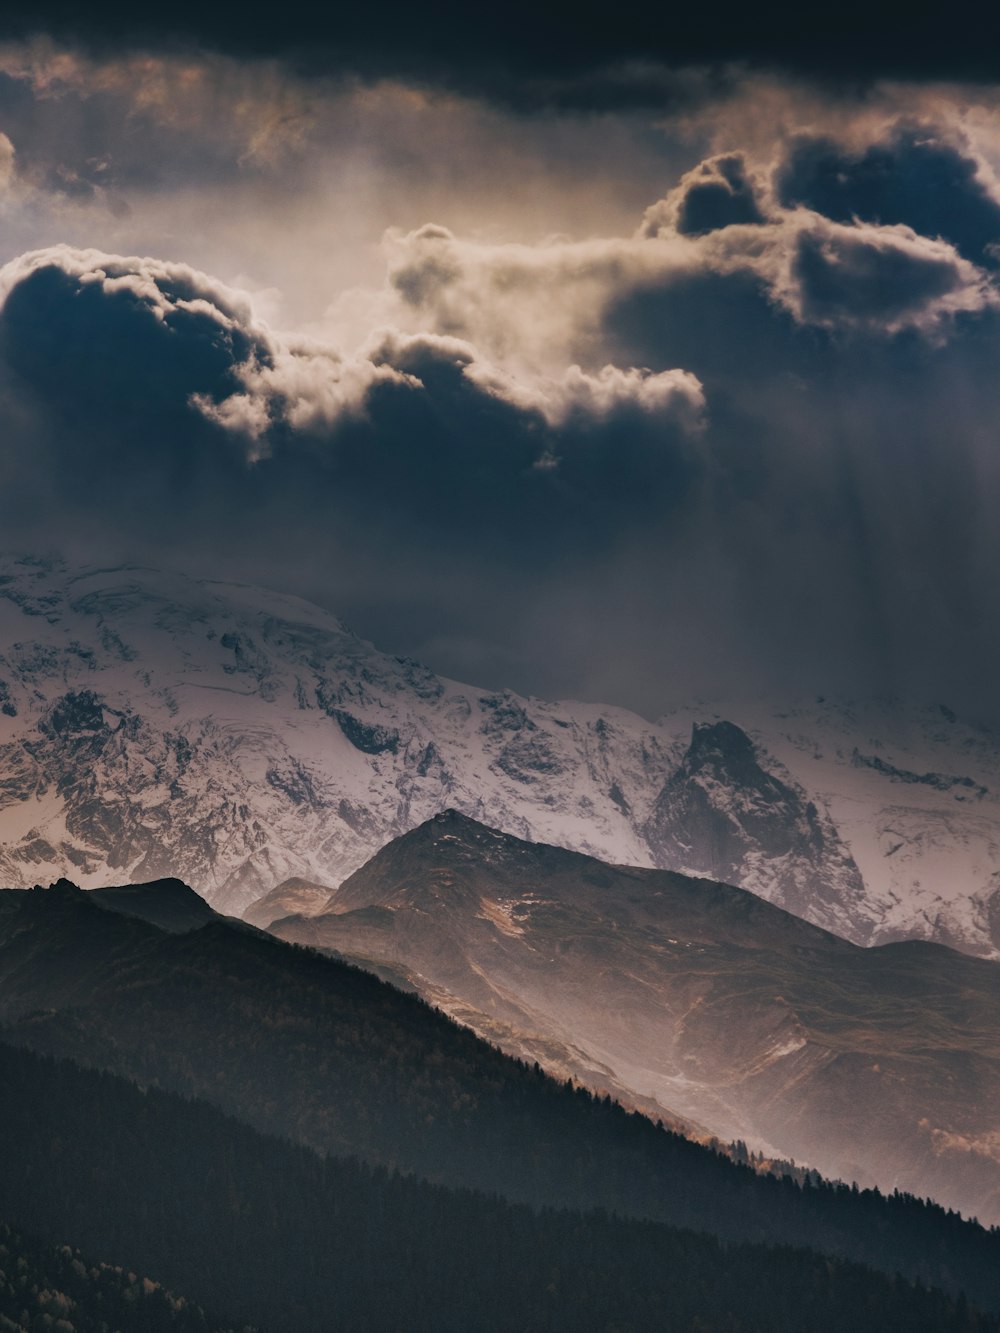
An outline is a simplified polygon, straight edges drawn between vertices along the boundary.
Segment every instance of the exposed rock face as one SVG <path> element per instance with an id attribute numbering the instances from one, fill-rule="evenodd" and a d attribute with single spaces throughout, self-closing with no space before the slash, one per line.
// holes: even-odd
<path id="1" fill-rule="evenodd" d="M 798 915 L 862 942 L 869 937 L 871 923 L 865 921 L 865 888 L 860 872 L 830 820 L 798 785 L 765 769 L 752 740 L 738 726 L 725 721 L 694 725 L 689 749 L 659 794 L 645 832 L 656 865 L 735 884 L 746 884 L 764 897 Z"/>

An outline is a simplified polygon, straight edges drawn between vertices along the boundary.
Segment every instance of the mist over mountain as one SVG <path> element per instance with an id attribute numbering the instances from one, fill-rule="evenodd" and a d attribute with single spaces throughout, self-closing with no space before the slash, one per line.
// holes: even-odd
<path id="1" fill-rule="evenodd" d="M 237 914 L 292 877 L 334 888 L 388 841 L 449 806 L 514 835 L 559 845 L 617 863 L 675 869 L 731 881 L 857 943 L 927 937 L 991 957 L 1000 949 L 1000 737 L 944 708 L 820 701 L 724 716 L 708 705 L 651 723 L 622 709 L 569 702 L 550 703 L 450 682 L 417 663 L 380 653 L 315 605 L 246 586 L 214 583 L 142 568 L 86 569 L 24 559 L 6 561 L 0 585 L 0 844 L 0 873 L 13 886 L 69 877 L 89 886 L 181 876 L 218 911 Z"/>
<path id="2" fill-rule="evenodd" d="M 0 8 L 0 1191 L 0 1333 L 995 1333 L 1000 1309 L 1000 270 L 1000 14 L 843 0 L 839 6 L 540 3 L 340 6 L 13 0 Z"/>

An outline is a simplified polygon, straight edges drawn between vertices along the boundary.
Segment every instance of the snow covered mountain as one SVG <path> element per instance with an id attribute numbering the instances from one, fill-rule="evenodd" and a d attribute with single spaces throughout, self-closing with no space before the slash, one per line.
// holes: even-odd
<path id="1" fill-rule="evenodd" d="M 936 708 L 917 713 L 823 702 L 755 715 L 701 708 L 650 723 L 626 710 L 584 703 L 550 703 L 454 683 L 413 662 L 378 652 L 325 611 L 293 597 L 142 568 L 74 569 L 57 562 L 11 557 L 0 560 L 0 882 L 22 886 L 66 875 L 88 886 L 180 876 L 220 911 L 238 914 L 269 893 L 275 916 L 283 915 L 280 885 L 291 879 L 334 888 L 390 840 L 448 807 L 522 838 L 575 849 L 611 862 L 682 870 L 733 881 L 843 936 L 864 943 L 910 935 L 944 940 L 968 951 L 1000 957 L 1000 738 Z"/>
<path id="2" fill-rule="evenodd" d="M 766 769 L 814 802 L 822 827 L 832 827 L 859 874 L 863 891 L 847 870 L 832 900 L 822 901 L 821 880 L 814 879 L 811 897 L 796 885 L 782 892 L 789 857 L 774 840 L 770 858 L 749 846 L 740 859 L 738 875 L 724 874 L 727 865 L 659 854 L 656 863 L 727 879 L 857 943 L 879 943 L 912 938 L 933 939 L 966 952 L 1000 958 L 1000 731 L 959 717 L 944 704 L 909 710 L 891 701 L 839 701 L 820 698 L 769 709 L 727 708 L 754 741 Z M 717 785 L 714 774 L 705 784 L 710 805 L 730 812 L 747 788 L 731 778 Z M 660 719 L 665 731 L 675 734 L 721 713 L 703 707 Z M 746 828 L 746 816 L 737 811 L 734 818 Z M 767 839 L 757 837 L 758 849 L 766 851 Z"/>

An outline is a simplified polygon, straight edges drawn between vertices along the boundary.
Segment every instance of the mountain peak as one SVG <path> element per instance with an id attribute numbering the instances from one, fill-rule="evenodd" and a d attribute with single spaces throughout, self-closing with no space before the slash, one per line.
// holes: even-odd
<path id="1" fill-rule="evenodd" d="M 471 834 L 481 830 L 488 830 L 488 826 L 468 815 L 453 807 L 448 807 L 425 821 L 413 831 L 419 833 L 422 829 L 439 835 L 443 833 Z"/>
<path id="2" fill-rule="evenodd" d="M 864 899 L 865 887 L 860 871 L 830 818 L 788 774 L 780 773 L 740 727 L 726 720 L 694 725 L 688 750 L 659 793 L 646 830 L 658 864 L 732 884 L 745 884 L 767 900 L 857 942 L 864 942 L 872 928 L 855 908 Z M 760 869 L 756 882 L 747 885 L 746 867 L 755 863 Z"/>
<path id="3" fill-rule="evenodd" d="M 245 912 L 243 918 L 247 923 L 264 930 L 280 919 L 290 916 L 312 917 L 327 909 L 334 894 L 332 886 L 316 883 L 300 876 L 293 876 L 283 881 L 251 905 Z"/>
<path id="4" fill-rule="evenodd" d="M 453 807 L 447 807 L 424 822 L 424 827 L 458 825 L 476 823 L 470 817 Z"/>
<path id="5" fill-rule="evenodd" d="M 729 721 L 722 720 L 714 722 L 694 723 L 687 758 L 690 763 L 710 758 L 728 760 L 755 761 L 756 752 L 753 740 L 737 725 Z"/>
<path id="6" fill-rule="evenodd" d="M 92 890 L 90 896 L 99 906 L 123 915 L 140 919 L 163 930 L 175 933 L 199 928 L 218 918 L 218 914 L 189 886 L 176 877 L 167 877 L 153 882 L 120 886 L 113 886 Z"/>
<path id="7" fill-rule="evenodd" d="M 536 859 L 540 856 L 555 853 L 569 857 L 576 854 L 569 849 L 556 847 L 542 839 L 527 838 L 450 807 L 386 846 L 382 851 L 388 853 L 395 847 L 404 847 L 412 844 L 443 844 L 449 848 L 449 855 L 462 855 L 479 859 L 519 856 Z"/>
<path id="8" fill-rule="evenodd" d="M 36 889 L 53 896 L 70 897 L 82 893 L 80 887 L 65 877 L 61 877 L 49 885 L 47 889 L 42 886 L 35 886 Z"/>
<path id="9" fill-rule="evenodd" d="M 526 842 L 449 811 L 386 846 L 338 890 L 327 913 L 275 921 L 278 938 L 323 949 L 411 984 L 421 995 L 525 1060 L 544 1057 L 594 1088 L 618 1087 L 730 1140 L 745 1138 L 834 1175 L 931 1193 L 995 1214 L 1000 1168 L 985 1152 L 974 1158 L 953 1126 L 971 1124 L 967 1090 L 1000 1079 L 1000 1059 L 991 1018 L 1000 994 L 1000 972 L 993 963 L 964 957 L 941 946 L 859 949 L 742 889 L 660 870 L 609 865 L 581 854 Z M 919 1036 L 928 1013 L 948 1014 L 948 1038 L 924 1052 Z M 930 1152 L 928 1123 L 948 1129 L 956 1146 Z M 989 1132 L 988 1110 L 975 1133 Z"/>

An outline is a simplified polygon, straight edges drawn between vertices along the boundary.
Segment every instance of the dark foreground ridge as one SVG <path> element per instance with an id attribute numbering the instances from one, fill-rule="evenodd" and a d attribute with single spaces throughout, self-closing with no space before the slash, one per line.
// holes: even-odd
<path id="1" fill-rule="evenodd" d="M 346 1328 L 355 1333 L 468 1333 L 662 1333 L 673 1330 L 707 1333 L 855 1333 L 998 1333 L 1000 1322 L 938 1292 L 801 1250 L 734 1244 L 654 1224 L 515 1206 L 467 1192 L 450 1191 L 354 1162 L 323 1158 L 287 1142 L 259 1135 L 213 1108 L 0 1044 L 0 1171 L 6 1208 L 40 1234 L 64 1238 L 191 1295 L 277 1333 Z"/>
<path id="2" fill-rule="evenodd" d="M 261 1131 L 284 1136 L 316 1151 L 351 1157 L 453 1187 L 467 1187 L 537 1207 L 596 1208 L 714 1234 L 726 1240 L 805 1246 L 966 1295 L 977 1304 L 1000 1311 L 1000 1236 L 917 1199 L 763 1177 L 610 1102 L 548 1079 L 540 1069 L 510 1059 L 418 1000 L 353 967 L 220 920 L 185 934 L 168 934 L 136 919 L 104 911 L 86 894 L 63 884 L 52 890 L 0 893 L 0 1013 L 10 1040 L 165 1089 L 205 1099 Z M 238 1314 L 238 1308 L 219 1298 L 217 1308 Z"/>
<path id="3" fill-rule="evenodd" d="M 194 890 L 177 878 L 167 878 L 145 883 L 106 887 L 92 891 L 92 898 L 98 905 L 123 915 L 136 917 L 167 931 L 182 933 L 221 918 Z M 62 882 L 69 887 L 73 887 L 67 880 Z"/>

